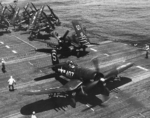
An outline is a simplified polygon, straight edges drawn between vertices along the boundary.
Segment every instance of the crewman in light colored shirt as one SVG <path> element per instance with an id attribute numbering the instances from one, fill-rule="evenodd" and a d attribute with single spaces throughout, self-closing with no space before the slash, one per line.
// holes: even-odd
<path id="1" fill-rule="evenodd" d="M 9 87 L 9 91 L 14 91 L 14 84 L 16 84 L 16 80 L 12 77 L 14 76 L 10 76 L 9 80 L 8 81 Z"/>

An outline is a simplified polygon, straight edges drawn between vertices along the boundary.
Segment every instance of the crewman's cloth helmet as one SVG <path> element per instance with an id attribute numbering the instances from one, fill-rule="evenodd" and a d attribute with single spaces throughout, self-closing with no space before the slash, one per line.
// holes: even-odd
<path id="1" fill-rule="evenodd" d="M 33 111 L 32 114 L 35 114 L 35 111 Z"/>

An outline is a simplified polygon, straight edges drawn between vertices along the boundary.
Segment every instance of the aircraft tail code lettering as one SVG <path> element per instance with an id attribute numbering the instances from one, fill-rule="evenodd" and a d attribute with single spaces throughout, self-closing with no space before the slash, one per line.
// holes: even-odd
<path id="1" fill-rule="evenodd" d="M 51 57 L 53 65 L 59 64 L 59 61 L 57 56 L 57 52 L 54 48 L 51 52 Z"/>

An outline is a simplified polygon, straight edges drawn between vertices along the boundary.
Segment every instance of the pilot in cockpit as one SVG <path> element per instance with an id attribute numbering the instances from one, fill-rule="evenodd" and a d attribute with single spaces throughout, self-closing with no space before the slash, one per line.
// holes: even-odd
<path id="1" fill-rule="evenodd" d="M 75 63 L 74 65 L 73 61 L 67 61 L 68 64 L 70 68 L 75 68 Z"/>

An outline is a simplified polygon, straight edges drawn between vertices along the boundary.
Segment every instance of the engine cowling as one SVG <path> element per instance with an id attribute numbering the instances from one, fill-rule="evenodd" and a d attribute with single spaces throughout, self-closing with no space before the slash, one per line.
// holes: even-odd
<path id="1" fill-rule="evenodd" d="M 98 72 L 97 71 L 94 75 L 94 81 L 101 80 L 99 79 L 104 78 L 104 75 L 102 73 Z"/>

